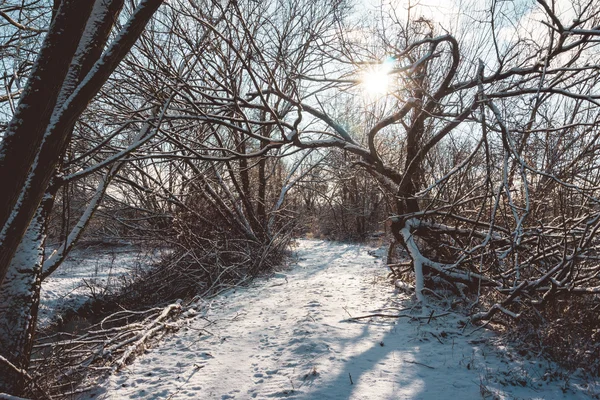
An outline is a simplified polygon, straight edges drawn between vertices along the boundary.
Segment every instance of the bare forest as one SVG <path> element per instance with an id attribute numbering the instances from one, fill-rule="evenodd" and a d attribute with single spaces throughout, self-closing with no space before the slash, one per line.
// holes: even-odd
<path id="1" fill-rule="evenodd" d="M 270 0 L 4 0 L 0 6 L 0 398 L 72 398 L 86 378 L 118 372 L 159 332 L 166 334 L 192 301 L 210 297 L 276 271 L 289 262 L 291 246 L 300 238 L 384 246 L 383 266 L 386 277 L 377 286 L 394 288 L 424 310 L 444 304 L 463 315 L 473 328 L 488 328 L 522 344 L 525 349 L 597 378 L 600 373 L 600 235 L 600 3 L 594 0 L 474 0 L 454 1 Z M 74 251 L 90 245 L 117 246 L 124 243 L 162 251 L 160 257 L 102 293 L 94 292 L 86 308 L 63 316 L 63 321 L 87 322 L 66 341 L 60 323 L 39 327 L 40 290 Z"/>

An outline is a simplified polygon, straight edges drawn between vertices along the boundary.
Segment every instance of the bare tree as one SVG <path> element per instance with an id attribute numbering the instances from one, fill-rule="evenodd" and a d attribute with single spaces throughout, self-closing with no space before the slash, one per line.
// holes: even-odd
<path id="1" fill-rule="evenodd" d="M 83 2 L 64 0 L 55 4 L 55 12 L 45 37 L 11 120 L 5 130 L 0 149 L 0 183 L 6 195 L 0 200 L 0 224 L 2 228 L 0 236 L 0 274 L 2 306 L 0 310 L 1 348 L 4 362 L 0 366 L 0 391 L 19 393 L 23 386 L 25 376 L 19 372 L 28 365 L 39 295 L 39 281 L 43 256 L 44 226 L 49 204 L 61 182 L 51 182 L 72 132 L 74 123 L 136 41 L 148 21 L 162 2 L 149 0 L 140 2 L 113 42 L 104 50 L 114 23 L 123 8 L 123 1 L 109 1 Z"/>
<path id="2" fill-rule="evenodd" d="M 207 292 L 215 289 L 223 275 L 239 280 L 267 261 L 266 253 L 284 242 L 292 215 L 286 200 L 295 187 L 309 189 L 293 198 L 312 208 L 326 203 L 339 228 L 364 236 L 386 204 L 393 212 L 389 219 L 393 236 L 410 254 L 417 299 L 427 302 L 426 294 L 443 287 L 463 298 L 478 319 L 491 319 L 498 311 L 511 318 L 562 295 L 598 293 L 597 245 L 599 171 L 597 35 L 600 11 L 594 1 L 529 1 L 524 9 L 515 2 L 470 2 L 466 11 L 452 4 L 439 22 L 418 5 L 404 8 L 382 5 L 364 18 L 349 13 L 347 2 L 179 0 L 156 12 L 162 1 L 145 0 L 129 5 L 120 0 L 74 1 L 55 2 L 53 20 L 44 22 L 42 8 L 1 6 L 3 59 L 19 60 L 6 72 L 0 98 L 1 112 L 11 116 L 0 143 L 0 186 L 7 195 L 0 199 L 0 327 L 3 359 L 18 369 L 27 367 L 41 279 L 51 273 L 67 255 L 104 197 L 107 211 L 129 232 L 166 238 L 182 251 L 176 258 L 202 272 L 217 264 L 218 268 L 201 286 Z M 57 196 L 63 209 L 71 209 L 68 189 L 79 188 L 78 215 L 64 219 L 59 250 L 47 260 L 43 258 L 45 227 Z M 0 359 L 0 391 L 19 392 L 23 377 Z M 314 175 L 325 170 L 330 182 Z M 24 75 L 30 77 L 26 86 L 20 87 Z M 364 91 L 383 82 L 372 94 Z"/>
<path id="3" fill-rule="evenodd" d="M 313 51 L 315 41 L 335 23 L 339 5 L 311 2 L 293 4 L 285 1 L 228 3 L 191 1 L 161 12 L 153 26 L 141 40 L 135 57 L 126 61 L 113 79 L 120 90 L 127 93 L 121 113 L 132 114 L 142 105 L 156 104 L 166 96 L 171 100 L 161 128 L 159 143 L 142 157 L 132 158 L 129 167 L 121 171 L 115 179 L 113 204 L 122 210 L 111 213 L 130 229 L 146 236 L 159 235 L 189 257 L 184 260 L 176 256 L 180 263 L 197 269 L 191 283 L 208 291 L 216 277 L 243 280 L 272 265 L 266 254 L 279 254 L 289 239 L 290 214 L 286 210 L 286 196 L 310 169 L 303 165 L 311 150 L 299 150 L 287 143 L 286 136 L 292 127 L 289 122 L 291 106 L 287 100 L 269 93 L 258 96 L 259 102 L 250 102 L 247 98 L 266 84 L 297 92 L 300 75 L 319 65 L 321 57 Z M 243 255 L 244 263 L 220 255 L 218 260 L 211 258 L 219 253 Z"/>
<path id="4" fill-rule="evenodd" d="M 380 10 L 375 26 L 380 28 L 379 36 L 357 35 L 353 32 L 370 32 L 368 26 L 341 29 L 347 39 L 339 49 L 323 48 L 337 67 L 309 79 L 322 83 L 315 96 L 301 100 L 289 92 L 278 90 L 278 95 L 296 105 L 300 113 L 324 122 L 321 139 L 298 129 L 288 139 L 300 148 L 336 147 L 360 156 L 360 163 L 396 200 L 396 212 L 391 218 L 392 232 L 411 255 L 418 299 L 425 301 L 424 288 L 444 282 L 459 294 L 489 292 L 487 308 L 477 301 L 484 311 L 474 315 L 474 319 L 489 319 L 498 311 L 517 317 L 519 306 L 538 304 L 558 293 L 595 293 L 596 271 L 590 264 L 595 257 L 596 207 L 596 160 L 597 74 L 595 55 L 598 10 L 592 1 L 569 4 L 562 13 L 573 16 L 563 23 L 557 9 L 561 4 L 541 1 L 524 11 L 510 3 L 473 4 L 471 13 L 476 23 L 439 26 L 417 8 Z M 369 115 L 380 115 L 373 122 L 365 118 L 364 136 L 354 136 L 336 110 L 323 104 L 319 96 L 360 96 L 358 89 L 367 83 L 360 73 L 368 74 L 369 65 L 386 70 L 394 89 L 377 101 Z M 389 143 L 402 145 L 394 152 L 387 151 Z M 540 188 L 561 194 L 556 200 Z M 508 17 L 519 21 L 516 27 L 508 25 Z M 550 205 L 556 210 L 552 216 L 546 211 Z"/>

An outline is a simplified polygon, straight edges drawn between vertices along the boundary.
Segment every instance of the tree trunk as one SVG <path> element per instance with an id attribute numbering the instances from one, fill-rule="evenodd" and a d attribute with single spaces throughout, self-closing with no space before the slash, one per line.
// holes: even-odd
<path id="1" fill-rule="evenodd" d="M 58 76 L 47 76 L 38 71 L 34 70 L 30 79 L 29 90 L 23 95 L 19 108 L 10 124 L 0 150 L 0 185 L 7 195 L 0 198 L 0 224 L 2 231 L 0 235 L 0 283 L 4 278 L 12 258 L 41 201 L 56 166 L 71 132 L 70 128 L 85 109 L 90 100 L 95 96 L 121 61 L 126 56 L 154 13 L 162 3 L 162 0 L 145 0 L 140 3 L 121 33 L 92 69 L 85 79 L 78 85 L 72 85 L 73 81 L 63 82 L 61 78 L 66 77 L 67 69 L 61 64 L 57 72 Z M 63 28 L 55 36 L 51 29 L 37 64 L 46 68 L 64 52 L 60 50 L 63 42 L 71 43 Z M 68 24 L 83 18 L 75 6 L 67 13 L 62 11 L 73 2 L 65 0 L 61 5 L 52 27 L 61 27 L 60 22 L 63 14 L 67 14 Z M 81 47 L 82 52 L 91 51 L 97 45 L 96 41 L 103 32 L 103 24 L 91 24 L 90 32 L 81 40 L 91 47 Z M 61 88 L 77 88 L 59 108 L 54 104 L 60 93 L 62 98 Z M 36 87 L 38 80 L 42 86 L 49 85 L 53 88 L 49 95 L 51 101 L 42 100 L 41 89 L 36 92 L 30 88 Z M 49 107 L 51 114 L 51 118 L 43 123 L 32 123 L 40 119 L 40 113 L 45 113 Z M 82 38 L 84 22 L 80 30 L 72 33 L 77 36 L 76 43 Z M 68 57 L 67 68 L 73 57 L 74 49 L 70 54 L 64 54 Z M 49 84 L 59 79 L 63 85 L 53 86 Z M 81 4 L 89 2 L 77 0 L 73 3 Z M 88 12 L 83 14 L 85 22 L 89 16 Z M 110 8 L 110 4 L 104 3 L 103 7 Z M 22 150 L 28 157 L 21 157 Z M 25 127 L 34 124 L 31 130 Z M 59 54 L 52 55 L 52 49 Z M 79 75 L 76 71 L 73 76 Z"/>
<path id="2" fill-rule="evenodd" d="M 0 185 L 6 195 L 0 197 L 0 355 L 22 371 L 27 369 L 32 347 L 40 295 L 40 280 L 43 261 L 46 218 L 53 204 L 53 195 L 44 195 L 61 159 L 75 122 L 120 62 L 125 57 L 163 0 L 143 0 L 110 48 L 98 59 L 106 44 L 111 28 L 118 16 L 123 0 L 72 1 L 64 0 L 59 7 L 18 108 L 0 146 Z M 0 360 L 0 391 L 19 395 L 24 387 L 24 377 Z M 94 2 L 97 8 L 92 19 L 88 21 Z"/>
<path id="3" fill-rule="evenodd" d="M 13 210 L 16 204 L 24 205 L 20 197 L 55 107 L 63 83 L 85 27 L 94 2 L 90 1 L 66 0 L 61 2 L 33 69 L 14 116 L 7 128 L 0 149 L 0 185 L 4 194 L 0 197 L 0 249 L 0 283 L 3 281 L 12 258 L 47 187 L 39 188 L 41 192 L 36 203 L 31 205 L 29 214 L 18 220 Z M 14 227 L 11 233 L 7 232 L 9 223 Z"/>
<path id="4" fill-rule="evenodd" d="M 36 324 L 40 293 L 41 273 L 43 261 L 46 224 L 46 217 L 53 203 L 53 196 L 47 195 L 31 223 L 10 265 L 5 281 L 0 287 L 0 355 L 22 370 L 27 370 L 31 352 Z M 20 395 L 26 383 L 23 377 L 14 370 L 0 362 L 0 392 Z"/>

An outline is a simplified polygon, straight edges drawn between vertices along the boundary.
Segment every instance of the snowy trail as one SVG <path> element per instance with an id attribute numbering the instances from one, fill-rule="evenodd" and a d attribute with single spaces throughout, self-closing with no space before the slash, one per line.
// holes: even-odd
<path id="1" fill-rule="evenodd" d="M 344 322 L 349 315 L 358 316 L 386 307 L 405 308 L 412 303 L 383 281 L 387 272 L 379 260 L 368 254 L 368 247 L 302 240 L 297 250 L 299 263 L 291 270 L 257 282 L 251 286 L 224 294 L 208 303 L 198 304 L 197 313 L 192 311 L 184 327 L 142 355 L 122 372 L 112 376 L 90 395 L 103 399 L 258 399 L 281 398 L 304 399 L 472 399 L 491 398 L 580 399 L 590 398 L 582 382 L 552 378 L 547 361 L 518 359 L 486 343 L 492 336 L 481 329 L 468 337 L 459 326 L 465 320 L 456 314 L 425 320 L 392 319 L 360 322 Z"/>

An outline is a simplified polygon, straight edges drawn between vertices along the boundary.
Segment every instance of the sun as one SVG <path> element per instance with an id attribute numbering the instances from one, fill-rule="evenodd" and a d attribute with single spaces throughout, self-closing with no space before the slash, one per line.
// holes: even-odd
<path id="1" fill-rule="evenodd" d="M 362 73 L 361 81 L 361 85 L 367 94 L 373 96 L 381 96 L 387 94 L 390 88 L 391 78 L 390 73 L 392 72 L 394 65 L 394 60 L 391 58 L 387 58 L 384 62 L 371 66 Z"/>

